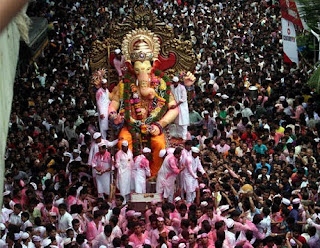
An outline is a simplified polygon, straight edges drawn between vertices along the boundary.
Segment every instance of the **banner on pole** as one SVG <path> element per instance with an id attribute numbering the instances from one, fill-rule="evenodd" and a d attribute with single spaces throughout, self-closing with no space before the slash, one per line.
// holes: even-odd
<path id="1" fill-rule="evenodd" d="M 298 64 L 299 61 L 298 56 L 298 51 L 296 39 L 296 33 L 294 25 L 291 21 L 290 21 L 283 18 L 281 19 L 282 29 L 283 51 L 284 51 L 284 62 L 289 63 L 294 63 Z"/>

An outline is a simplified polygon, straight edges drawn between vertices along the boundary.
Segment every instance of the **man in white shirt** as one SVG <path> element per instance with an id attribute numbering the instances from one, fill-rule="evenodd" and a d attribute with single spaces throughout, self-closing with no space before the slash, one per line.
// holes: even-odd
<path id="1" fill-rule="evenodd" d="M 9 221 L 8 222 L 13 225 L 15 225 L 19 227 L 22 225 L 21 214 L 22 208 L 21 204 L 18 204 L 18 203 L 14 205 L 14 209 L 9 218 Z"/>
<path id="2" fill-rule="evenodd" d="M 104 232 L 102 232 L 98 235 L 95 238 L 92 242 L 92 247 L 94 248 L 98 248 L 104 245 L 104 246 L 108 247 L 112 247 L 112 235 L 111 237 L 112 231 L 112 226 L 110 225 L 106 225 L 104 228 Z"/>
<path id="3" fill-rule="evenodd" d="M 133 155 L 131 150 L 128 147 L 128 142 L 129 141 L 125 140 L 122 143 L 122 149 L 117 152 L 115 158 L 115 166 L 117 169 L 117 186 L 120 191 L 120 194 L 124 197 L 125 201 L 128 201 L 130 196 L 131 188 L 131 181 L 132 169 L 134 165 Z"/>
<path id="4" fill-rule="evenodd" d="M 65 203 L 63 203 L 58 206 L 59 211 L 58 228 L 58 234 L 59 232 L 61 237 L 66 237 L 66 232 L 68 229 L 72 229 L 72 222 L 73 218 L 72 217 L 67 211 L 67 206 Z"/>
<path id="5" fill-rule="evenodd" d="M 99 116 L 99 125 L 101 134 L 103 139 L 106 139 L 107 137 L 108 123 L 108 111 L 110 102 L 109 98 L 109 94 L 107 80 L 105 79 L 103 79 L 101 84 L 102 84 L 100 89 L 96 92 L 96 100 Z"/>
<path id="6" fill-rule="evenodd" d="M 179 114 L 175 121 L 176 127 L 177 127 L 176 134 L 176 135 L 184 140 L 188 139 L 187 138 L 187 128 L 189 124 L 189 114 L 187 98 L 187 92 L 185 87 L 179 83 L 179 78 L 176 76 L 172 78 L 173 84 L 171 87 L 171 91 L 177 103 L 177 105 L 176 106 L 172 106 L 172 108 L 178 107 L 179 109 Z"/>
<path id="7" fill-rule="evenodd" d="M 186 162 L 186 166 L 184 178 L 184 187 L 186 192 L 187 198 L 187 203 L 190 204 L 194 202 L 196 195 L 196 190 L 199 186 L 198 180 L 197 171 L 204 175 L 206 173 L 205 172 L 201 164 L 199 157 L 200 150 L 196 147 L 192 147 L 191 150 L 192 150 L 192 154 L 190 162 Z"/>
<path id="8" fill-rule="evenodd" d="M 261 233 L 265 233 L 266 237 L 270 235 L 271 233 L 271 222 L 270 213 L 270 209 L 265 207 L 262 211 L 263 219 L 258 225 L 258 229 Z"/>

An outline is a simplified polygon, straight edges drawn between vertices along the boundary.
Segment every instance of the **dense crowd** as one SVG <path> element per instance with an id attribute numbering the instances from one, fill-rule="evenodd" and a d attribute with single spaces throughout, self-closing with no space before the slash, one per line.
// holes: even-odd
<path id="1" fill-rule="evenodd" d="M 145 212 L 138 212 L 130 202 L 130 195 L 101 190 L 104 184 L 94 178 L 92 166 L 97 162 L 92 150 L 105 154 L 118 140 L 101 142 L 96 108 L 88 89 L 91 75 L 89 56 L 92 42 L 109 36 L 111 23 L 123 22 L 137 2 L 124 0 L 112 1 L 101 0 L 93 1 L 76 0 L 52 1 L 30 2 L 28 15 L 46 17 L 49 23 L 49 43 L 36 63 L 23 67 L 15 83 L 13 104 L 7 141 L 5 179 L 0 228 L 0 247 L 108 247 L 143 248 L 248 247 L 303 247 L 320 248 L 320 203 L 319 194 L 320 114 L 319 95 L 307 87 L 308 69 L 305 64 L 284 64 L 281 35 L 281 15 L 278 1 L 265 0 L 209 1 L 200 0 L 178 1 L 161 0 L 140 2 L 153 10 L 160 20 L 173 27 L 176 37 L 192 41 L 197 60 L 195 85 L 190 88 L 188 139 L 182 148 L 169 148 L 160 152 L 164 160 L 160 173 L 172 169 L 177 176 L 169 190 L 157 180 L 157 187 L 166 199 L 162 202 L 152 201 Z M 144 176 L 136 178 L 134 192 L 146 192 L 148 171 L 146 166 Z M 127 145 L 123 143 L 121 149 L 111 159 L 118 169 L 121 163 L 117 160 L 120 156 L 129 156 Z M 191 161 L 188 168 L 184 168 L 183 161 Z M 151 153 L 146 147 L 144 154 Z"/>

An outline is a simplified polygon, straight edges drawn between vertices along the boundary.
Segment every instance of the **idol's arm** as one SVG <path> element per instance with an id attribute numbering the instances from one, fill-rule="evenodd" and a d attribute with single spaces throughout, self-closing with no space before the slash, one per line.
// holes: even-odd
<path id="1" fill-rule="evenodd" d="M 166 114 L 165 114 L 161 120 L 159 120 L 159 124 L 160 124 L 162 128 L 164 128 L 169 124 L 173 122 L 175 120 L 179 113 L 179 111 L 178 107 L 171 109 L 172 106 L 176 106 L 177 105 L 176 101 L 171 93 L 170 92 L 170 97 L 168 105 L 168 110 Z"/>

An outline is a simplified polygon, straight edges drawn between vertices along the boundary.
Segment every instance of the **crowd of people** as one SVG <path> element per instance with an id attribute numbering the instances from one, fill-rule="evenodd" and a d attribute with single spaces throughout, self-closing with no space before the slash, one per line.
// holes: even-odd
<path id="1" fill-rule="evenodd" d="M 5 178 L 0 228 L 0 247 L 99 247 L 150 248 L 253 247 L 320 248 L 320 201 L 319 196 L 320 114 L 319 95 L 305 84 L 310 74 L 306 64 L 284 64 L 281 34 L 281 15 L 278 1 L 264 0 L 209 1 L 199 0 L 174 1 L 164 0 L 138 2 L 125 0 L 109 1 L 105 0 L 87 1 L 80 0 L 44 1 L 31 1 L 28 10 L 28 15 L 46 17 L 49 23 L 49 43 L 36 63 L 23 66 L 15 83 L 13 104 L 7 141 Z M 92 42 L 109 36 L 111 23 L 123 22 L 136 4 L 144 4 L 154 11 L 160 20 L 173 27 L 176 37 L 192 41 L 197 60 L 195 85 L 188 89 L 189 126 L 184 147 L 172 147 L 160 151 L 163 163 L 156 180 L 156 192 L 161 193 L 163 200 L 148 202 L 146 211 L 138 211 L 130 202 L 130 192 L 145 193 L 150 174 L 148 156 L 151 151 L 146 147 L 136 159 L 124 141 L 120 150 L 112 152 L 118 141 L 102 136 L 99 127 L 97 109 L 89 93 L 89 86 L 91 75 L 89 56 Z M 248 90 L 255 85 L 255 91 Z M 116 172 L 112 179 L 112 169 Z"/>

